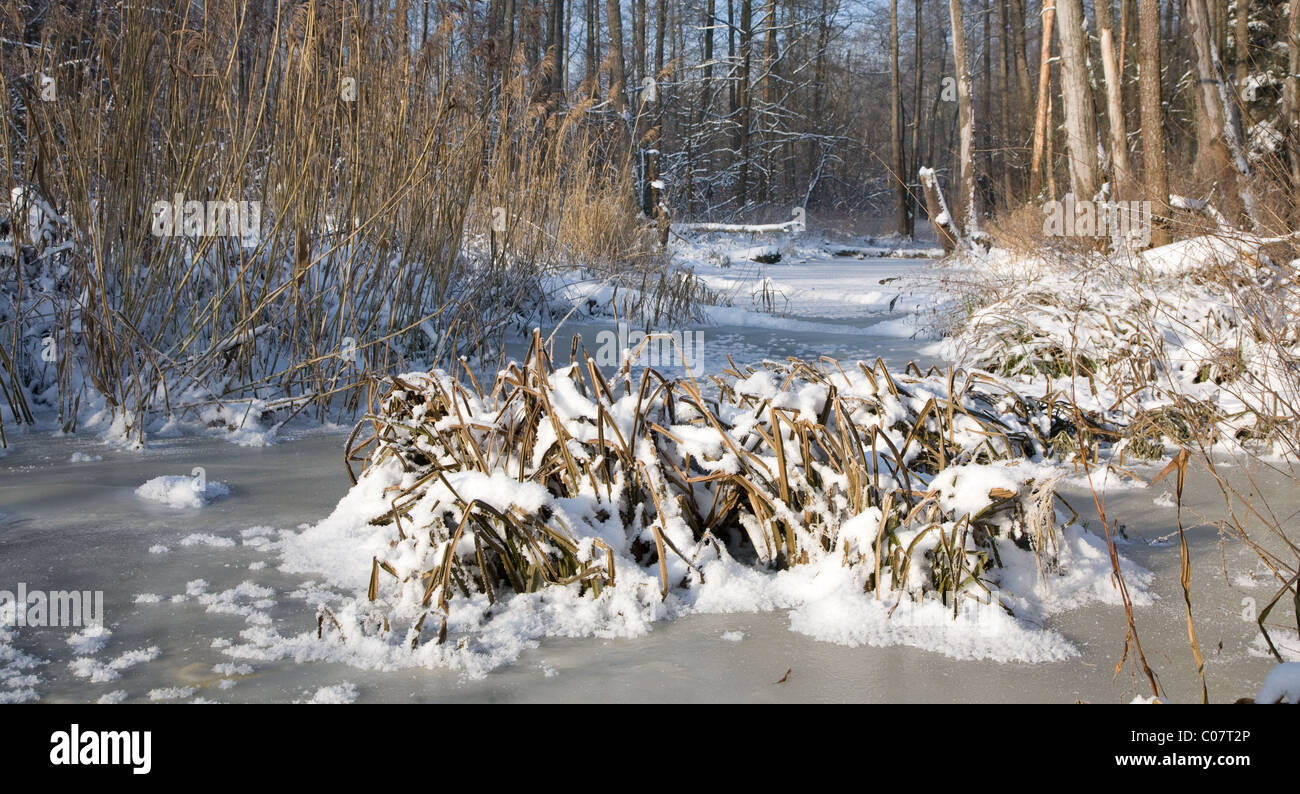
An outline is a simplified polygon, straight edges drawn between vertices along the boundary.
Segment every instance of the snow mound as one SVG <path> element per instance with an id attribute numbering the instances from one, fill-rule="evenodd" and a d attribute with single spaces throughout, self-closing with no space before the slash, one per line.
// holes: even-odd
<path id="1" fill-rule="evenodd" d="M 349 704 L 355 702 L 359 694 L 358 689 L 355 685 L 349 682 L 343 682 L 339 684 L 320 687 L 306 703 L 311 704 Z"/>
<path id="2" fill-rule="evenodd" d="M 204 481 L 198 478 L 179 475 L 165 475 L 148 480 L 134 491 L 141 498 L 162 503 L 175 508 L 191 507 L 196 508 L 204 506 L 216 499 L 229 495 L 230 490 L 225 484 L 213 481 Z"/>
<path id="3" fill-rule="evenodd" d="M 1255 699 L 1255 703 L 1266 704 L 1280 703 L 1284 699 L 1291 704 L 1300 704 L 1300 662 L 1290 662 L 1277 664 L 1270 672 Z"/>

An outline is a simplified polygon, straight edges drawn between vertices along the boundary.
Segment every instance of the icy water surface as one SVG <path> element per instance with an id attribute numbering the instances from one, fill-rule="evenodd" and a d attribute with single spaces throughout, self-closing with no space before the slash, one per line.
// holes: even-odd
<path id="1" fill-rule="evenodd" d="M 888 259 L 827 258 L 766 264 L 740 261 L 726 268 L 697 268 L 697 272 L 723 305 L 703 307 L 709 322 L 672 328 L 663 323 L 649 326 L 653 333 L 687 332 L 698 347 L 684 352 L 699 354 L 692 372 L 716 372 L 728 366 L 728 359 L 741 366 L 757 364 L 766 358 L 784 362 L 790 356 L 813 360 L 825 356 L 846 362 L 861 359 L 871 363 L 880 356 L 891 369 L 901 370 L 912 360 L 926 360 L 920 352 L 930 338 L 917 333 L 916 320 L 933 306 L 924 260 Z M 614 325 L 570 318 L 559 327 L 542 329 L 554 341 L 557 361 L 566 362 L 573 334 L 579 334 L 589 355 L 598 356 L 603 340 L 620 338 L 616 335 L 598 336 Z M 640 360 L 670 374 L 685 374 L 678 361 L 661 359 L 657 361 Z M 600 307 L 605 313 L 617 313 L 617 305 Z M 646 330 L 641 325 L 629 330 Z"/>
<path id="2" fill-rule="evenodd" d="M 274 553 L 263 549 L 269 529 L 295 529 L 325 517 L 350 486 L 342 464 L 343 433 L 318 431 L 283 439 L 274 446 L 245 448 L 214 439 L 157 440 L 144 451 L 117 451 L 88 438 L 18 437 L 0 463 L 0 589 L 103 590 L 109 635 L 100 648 L 69 644 L 74 628 L 16 629 L 8 646 L 0 642 L 0 703 L 28 689 L 43 701 L 94 701 L 106 695 L 129 700 L 292 701 L 321 696 L 357 701 L 749 701 L 1128 702 L 1136 691 L 1128 674 L 1112 675 L 1123 648 L 1126 621 L 1118 607 L 1093 606 L 1060 615 L 1048 624 L 1080 648 L 1080 659 L 1038 665 L 964 661 L 906 647 L 841 647 L 791 632 L 785 612 L 695 616 L 656 625 L 649 635 L 632 639 L 553 639 L 525 652 L 515 664 L 473 681 L 446 670 L 375 671 L 312 661 L 243 662 L 222 652 L 250 626 L 237 606 L 262 611 L 285 637 L 315 628 L 311 577 L 280 573 Z M 705 329 L 739 362 L 792 355 L 882 356 L 898 367 L 916 355 L 922 343 L 902 336 L 872 334 L 871 327 L 897 318 L 884 304 L 818 291 L 829 275 L 791 268 L 767 270 L 792 295 L 791 329 L 736 324 Z M 1194 603 L 1212 699 L 1229 700 L 1255 693 L 1271 663 L 1248 652 L 1257 630 L 1242 617 L 1244 598 L 1264 601 L 1272 594 L 1251 555 L 1204 526 L 1190 531 L 1194 560 Z M 1129 525 L 1123 553 L 1156 572 L 1157 603 L 1136 610 L 1144 650 L 1173 699 L 1194 700 L 1200 692 L 1187 642 L 1178 578 L 1179 546 L 1165 538 L 1174 528 L 1175 510 L 1155 503 L 1165 487 L 1112 492 L 1107 511 Z M 171 507 L 139 499 L 133 489 L 159 475 L 190 475 L 196 466 L 231 493 L 203 508 Z M 839 269 L 863 286 L 915 268 L 914 262 L 835 260 L 814 266 Z M 1217 505 L 1214 488 L 1193 480 L 1191 503 L 1211 516 Z M 230 609 L 202 598 L 243 585 L 249 594 Z M 1092 500 L 1078 492 L 1067 495 L 1085 517 Z M 18 651 L 43 661 L 19 666 Z"/>

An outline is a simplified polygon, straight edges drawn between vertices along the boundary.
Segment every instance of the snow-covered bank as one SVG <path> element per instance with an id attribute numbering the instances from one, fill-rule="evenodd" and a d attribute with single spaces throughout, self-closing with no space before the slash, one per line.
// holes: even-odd
<path id="1" fill-rule="evenodd" d="M 662 262 L 619 269 L 572 262 L 535 272 L 473 273 L 494 279 L 486 295 L 472 295 L 483 314 L 472 323 L 475 333 L 443 327 L 441 319 L 402 324 L 413 311 L 437 312 L 446 298 L 411 290 L 400 309 L 390 299 L 352 307 L 359 330 L 340 330 L 310 350 L 294 344 L 275 323 L 262 323 L 204 349 L 203 339 L 177 338 L 175 345 L 190 345 L 184 357 L 155 339 L 144 373 L 122 388 L 139 391 L 130 401 L 102 391 L 103 384 L 86 374 L 95 367 L 75 304 L 51 262 L 32 262 L 22 284 L 27 300 L 18 300 L 19 281 L 0 276 L 0 330 L 19 339 L 12 372 L 0 369 L 10 397 L 0 400 L 0 430 L 10 447 L 34 433 L 73 432 L 103 439 L 110 446 L 142 447 L 152 440 L 204 434 L 251 447 L 272 444 L 286 429 L 352 423 L 364 407 L 364 388 L 369 379 L 448 363 L 453 345 L 479 377 L 491 377 L 503 356 L 516 355 L 534 326 L 565 340 L 581 332 L 595 353 L 595 335 L 621 324 L 654 332 L 705 331 L 710 340 L 707 369 L 720 369 L 730 351 L 747 358 L 768 355 L 782 338 L 792 343 L 788 353 L 849 358 L 895 352 L 895 362 L 916 353 L 912 339 L 921 337 L 919 314 L 928 304 L 924 280 L 909 277 L 921 271 L 928 248 L 896 244 L 913 259 L 909 262 L 833 258 L 836 243 L 817 235 L 708 234 L 674 236 Z M 332 317 L 346 308 L 327 278 L 314 276 L 301 282 L 298 299 L 318 301 L 320 311 Z M 769 267 L 748 257 L 773 250 L 780 261 Z M 233 274 L 213 271 L 199 285 L 204 289 Z M 899 339 L 888 351 L 870 348 L 881 336 Z M 478 256 L 487 241 L 471 235 L 466 244 Z M 308 387 L 287 374 L 315 371 Z M 771 340 L 746 338 L 754 330 Z"/>
<path id="2" fill-rule="evenodd" d="M 969 308 L 949 325 L 948 335 L 930 352 L 989 373 L 1022 396 L 1061 403 L 1104 419 L 1112 429 L 1078 434 L 1076 451 L 1118 466 L 1170 459 L 1180 484 L 1190 465 L 1207 471 L 1222 504 L 1200 516 L 1257 556 L 1270 572 L 1267 591 L 1257 610 L 1254 596 L 1243 613 L 1261 625 L 1256 650 L 1280 660 L 1292 657 L 1292 640 L 1300 623 L 1296 585 L 1300 559 L 1288 501 L 1300 478 L 1300 356 L 1300 260 L 1285 260 L 1293 251 L 1289 239 L 1229 233 L 1188 239 L 1138 253 L 1122 252 L 1110 255 L 1052 252 L 1022 255 L 995 249 L 984 255 L 970 254 L 952 264 L 953 293 Z M 1155 504 L 1177 505 L 1168 493 Z"/>
<path id="3" fill-rule="evenodd" d="M 1136 427 L 1126 446 L 1139 457 L 1160 458 L 1171 447 L 1200 436 L 1205 442 L 1232 446 L 1252 442 L 1268 453 L 1297 453 L 1300 383 L 1293 363 L 1300 357 L 1300 338 L 1295 331 L 1299 308 L 1295 264 L 1276 264 L 1264 254 L 1266 240 L 1195 238 L 1133 255 L 1018 255 L 997 248 L 985 255 L 968 254 L 951 268 L 952 289 L 972 311 L 949 322 L 946 338 L 930 351 L 960 365 L 996 374 L 1021 393 L 1038 396 L 1059 395 L 1086 410 L 1104 412 Z"/>

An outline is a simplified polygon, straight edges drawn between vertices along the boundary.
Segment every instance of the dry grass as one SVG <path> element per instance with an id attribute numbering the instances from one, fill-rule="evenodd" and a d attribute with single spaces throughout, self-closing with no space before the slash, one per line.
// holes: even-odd
<path id="1" fill-rule="evenodd" d="M 554 111 L 535 100 L 538 79 L 520 60 L 517 79 L 490 92 L 481 77 L 482 54 L 466 50 L 466 19 L 448 15 L 423 43 L 411 47 L 403 7 L 373 17 L 351 0 L 317 0 L 264 13 L 259 6 L 221 0 L 193 7 L 114 6 L 88 18 L 57 4 L 31 28 L 23 5 L 9 1 L 0 12 L 0 34 L 28 44 L 0 48 L 0 157 L 7 165 L 8 186 L 20 186 L 50 210 L 44 239 L 20 239 L 19 265 L 0 282 L 0 385 L 17 421 L 56 410 L 65 429 L 75 429 L 80 405 L 98 394 L 136 437 L 150 412 L 208 417 L 215 405 L 224 421 L 279 406 L 281 416 L 309 409 L 322 416 L 358 407 L 373 374 L 493 348 L 518 318 L 542 311 L 543 277 L 558 265 L 586 264 L 598 275 L 645 287 L 663 311 L 683 311 L 683 296 L 638 218 L 626 158 L 618 156 L 609 114 L 584 104 Z M 157 237 L 152 232 L 152 205 L 180 193 L 187 199 L 261 201 L 262 229 L 254 245 L 229 237 Z M 41 339 L 59 341 L 57 363 L 40 359 Z M 56 80 L 53 101 L 40 98 L 42 73 Z M 498 207 L 505 231 L 489 232 Z"/>
<path id="2" fill-rule="evenodd" d="M 1194 252 L 1201 264 L 1163 275 L 1147 271 L 1141 261 L 1089 252 L 1071 254 L 1047 246 L 1026 227 L 1018 248 L 1027 259 L 999 271 L 991 262 L 974 284 L 956 284 L 968 297 L 969 311 L 954 331 L 954 349 L 966 352 L 963 363 L 1023 384 L 1026 391 L 1105 411 L 1106 426 L 1077 436 L 1085 444 L 1098 438 L 1109 442 L 1119 465 L 1128 457 L 1159 462 L 1173 455 L 1180 484 L 1189 465 L 1206 469 L 1223 494 L 1223 513 L 1205 518 L 1252 550 L 1274 578 L 1275 589 L 1260 610 L 1259 624 L 1268 648 L 1278 653 L 1268 631 L 1300 624 L 1300 550 L 1294 529 L 1294 493 L 1300 478 L 1294 464 L 1300 454 L 1300 338 L 1296 333 L 1300 288 L 1293 242 L 1218 229 L 1201 214 L 1186 213 L 1181 233 L 1197 233 L 1207 243 Z M 1193 655 L 1200 654 L 1191 620 L 1190 582 L 1184 566 L 1184 587 Z M 1104 517 L 1104 495 L 1098 495 L 1098 508 Z"/>

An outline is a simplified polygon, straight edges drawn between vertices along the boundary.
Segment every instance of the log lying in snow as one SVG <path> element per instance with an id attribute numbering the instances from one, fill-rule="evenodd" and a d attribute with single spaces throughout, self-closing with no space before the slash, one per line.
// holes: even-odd
<path id="1" fill-rule="evenodd" d="M 832 256 L 839 257 L 853 257 L 858 259 L 875 258 L 915 258 L 934 259 L 942 257 L 946 252 L 940 248 L 899 248 L 877 247 L 872 248 L 844 246 L 827 246 L 824 250 Z"/>
<path id="2" fill-rule="evenodd" d="M 768 233 L 796 232 L 804 230 L 805 220 L 796 218 L 786 222 L 777 224 L 735 224 L 713 223 L 675 224 L 673 230 L 679 232 L 713 232 L 736 233 L 751 233 L 755 234 Z"/>

